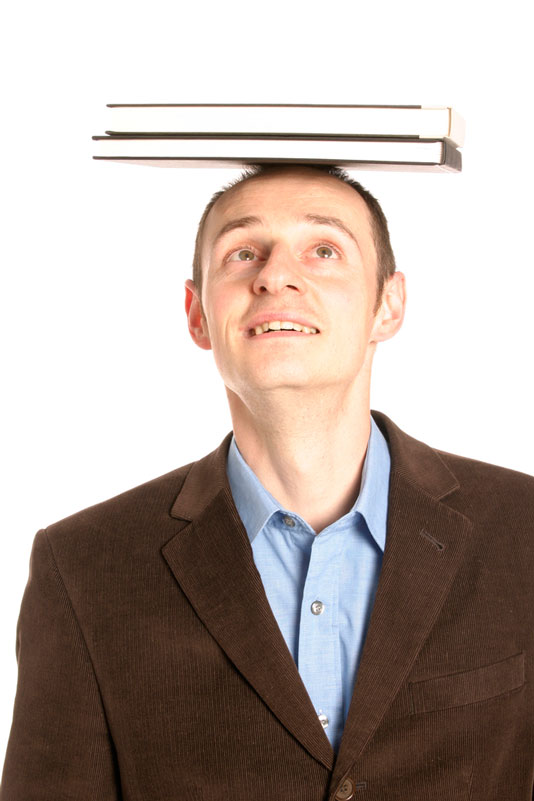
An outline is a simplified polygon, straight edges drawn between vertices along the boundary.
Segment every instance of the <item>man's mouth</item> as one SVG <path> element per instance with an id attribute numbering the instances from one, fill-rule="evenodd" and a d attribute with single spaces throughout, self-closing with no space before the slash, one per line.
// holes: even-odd
<path id="1" fill-rule="evenodd" d="M 283 320 L 284 321 L 270 321 L 262 323 L 249 330 L 249 336 L 259 336 L 267 333 L 271 331 L 296 331 L 305 334 L 319 334 L 318 328 L 308 327 L 295 322 Z"/>

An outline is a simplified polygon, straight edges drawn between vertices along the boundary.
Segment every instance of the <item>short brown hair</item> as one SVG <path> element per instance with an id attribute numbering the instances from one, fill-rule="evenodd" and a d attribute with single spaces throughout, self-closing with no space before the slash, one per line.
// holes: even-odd
<path id="1" fill-rule="evenodd" d="M 377 257 L 377 298 L 374 310 L 375 315 L 379 308 L 383 290 L 386 281 L 396 270 L 395 260 L 390 240 L 387 220 L 377 199 L 357 181 L 352 179 L 345 170 L 335 166 L 320 164 L 297 164 L 270 163 L 248 166 L 238 178 L 229 183 L 214 194 L 205 209 L 199 223 L 196 237 L 193 261 L 193 280 L 201 297 L 202 284 L 201 248 L 206 220 L 210 211 L 220 197 L 230 189 L 253 178 L 303 167 L 312 169 L 334 177 L 351 186 L 363 199 L 369 212 L 373 239 Z"/>

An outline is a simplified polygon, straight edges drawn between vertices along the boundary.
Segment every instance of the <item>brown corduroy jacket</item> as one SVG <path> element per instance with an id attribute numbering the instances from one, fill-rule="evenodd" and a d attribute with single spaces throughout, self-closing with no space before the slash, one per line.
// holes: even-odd
<path id="1" fill-rule="evenodd" d="M 377 594 L 339 753 L 334 755 L 269 606 L 248 539 L 233 502 L 224 467 L 230 434 L 211 455 L 52 525 L 36 535 L 17 634 L 19 681 L 0 797 L 2 801 L 341 801 L 532 801 L 534 775 L 534 477 L 436 450 L 408 436 L 381 412 L 371 412 L 388 441 L 391 455 L 387 540 Z"/>

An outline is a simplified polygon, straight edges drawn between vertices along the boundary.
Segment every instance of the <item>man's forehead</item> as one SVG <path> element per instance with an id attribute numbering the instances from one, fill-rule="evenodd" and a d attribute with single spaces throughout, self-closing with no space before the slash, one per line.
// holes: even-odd
<path id="1" fill-rule="evenodd" d="M 259 218 L 258 225 L 265 221 L 265 212 L 290 222 L 307 220 L 313 222 L 313 217 L 335 218 L 344 220 L 347 225 L 369 230 L 370 218 L 366 203 L 355 189 L 337 178 L 311 170 L 302 171 L 298 170 L 259 176 L 247 180 L 226 191 L 213 206 L 207 219 L 207 239 L 213 241 L 215 237 L 219 238 L 222 228 L 234 221 L 250 218 Z"/>

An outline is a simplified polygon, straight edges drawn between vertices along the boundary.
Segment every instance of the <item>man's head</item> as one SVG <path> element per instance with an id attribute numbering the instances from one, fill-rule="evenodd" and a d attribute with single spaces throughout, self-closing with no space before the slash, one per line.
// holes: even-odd
<path id="1" fill-rule="evenodd" d="M 305 169 L 316 171 L 320 174 L 328 175 L 336 178 L 352 188 L 364 201 L 367 208 L 377 259 L 377 293 L 375 307 L 375 313 L 378 309 L 384 286 L 388 278 L 395 272 L 396 266 L 390 239 L 387 220 L 379 203 L 374 196 L 357 181 L 351 178 L 346 171 L 334 166 L 316 164 L 318 165 L 306 165 Z M 204 234 L 207 218 L 216 202 L 225 194 L 234 187 L 238 186 L 253 178 L 278 174 L 289 173 L 299 165 L 264 164 L 250 166 L 236 179 L 214 194 L 204 210 L 199 223 L 196 237 L 193 261 L 193 281 L 198 290 L 200 297 L 202 296 L 202 250 Z"/>
<path id="2" fill-rule="evenodd" d="M 392 337 L 402 323 L 405 302 L 403 274 L 396 271 L 384 217 L 374 198 L 325 170 L 302 165 L 272 167 L 249 176 L 214 197 L 202 219 L 197 240 L 196 281 L 186 281 L 186 308 L 191 336 L 198 346 L 213 350 L 215 361 L 227 388 L 246 403 L 246 396 L 266 399 L 268 392 L 321 389 L 321 398 L 328 387 L 345 392 L 357 382 L 356 392 L 367 393 L 372 359 L 377 342 Z M 267 323 L 277 324 L 282 330 L 261 332 Z M 285 323 L 296 322 L 297 330 L 285 330 Z"/>

